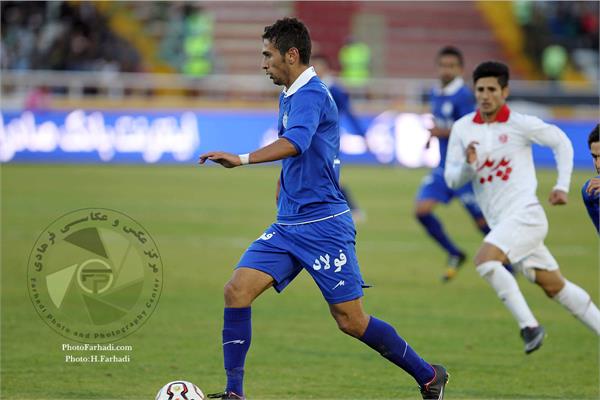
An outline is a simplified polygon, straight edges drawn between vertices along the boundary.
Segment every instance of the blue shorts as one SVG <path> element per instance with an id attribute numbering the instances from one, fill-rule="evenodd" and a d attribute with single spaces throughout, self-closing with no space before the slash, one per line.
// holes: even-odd
<path id="1" fill-rule="evenodd" d="M 326 301 L 331 304 L 341 303 L 362 297 L 364 284 L 355 252 L 355 229 L 350 211 L 346 213 L 317 222 L 295 225 L 272 224 L 260 237 L 253 242 L 242 256 L 237 266 L 255 269 L 269 274 L 275 281 L 275 289 L 280 292 L 305 268 L 319 287 Z"/>
<path id="2" fill-rule="evenodd" d="M 464 186 L 456 190 L 449 188 L 446 184 L 444 177 L 444 170 L 436 167 L 430 174 L 423 178 L 420 189 L 417 195 L 417 201 L 428 200 L 434 200 L 441 203 L 447 204 L 456 196 L 463 205 L 474 218 L 478 218 L 483 217 L 481 210 L 476 201 L 471 183 L 468 183 Z"/>

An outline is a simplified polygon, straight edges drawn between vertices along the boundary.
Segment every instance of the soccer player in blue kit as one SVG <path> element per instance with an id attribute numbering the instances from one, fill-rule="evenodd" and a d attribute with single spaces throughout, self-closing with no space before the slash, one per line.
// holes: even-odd
<path id="1" fill-rule="evenodd" d="M 597 124 L 595 128 L 590 134 L 588 138 L 588 146 L 593 159 L 595 168 L 598 175 L 597 176 L 586 181 L 582 188 L 582 196 L 584 204 L 593 223 L 597 231 L 600 232 L 599 224 L 600 192 L 600 152 L 599 125 Z"/>
<path id="2" fill-rule="evenodd" d="M 458 269 L 464 262 L 466 258 L 465 253 L 453 242 L 445 231 L 441 222 L 433 213 L 434 209 L 438 203 L 448 203 L 456 196 L 474 220 L 479 229 L 485 234 L 490 231 L 481 211 L 475 200 L 474 194 L 470 183 L 456 190 L 449 189 L 444 180 L 444 168 L 449 137 L 452 126 L 455 121 L 474 110 L 475 100 L 471 90 L 465 85 L 462 75 L 464 62 L 462 54 L 456 47 L 446 46 L 439 51 L 436 58 L 441 86 L 433 88 L 430 97 L 431 111 L 434 117 L 434 126 L 430 131 L 431 137 L 437 137 L 439 142 L 440 158 L 440 163 L 429 175 L 424 178 L 416 198 L 415 215 L 427 232 L 448 254 L 447 268 L 441 279 L 448 281 L 455 277 Z"/>
<path id="3" fill-rule="evenodd" d="M 243 382 L 245 360 L 251 341 L 251 303 L 270 286 L 280 292 L 305 268 L 319 287 L 339 328 L 345 333 L 358 339 L 407 372 L 418 382 L 423 399 L 442 399 L 448 375 L 444 367 L 427 363 L 397 333 L 391 325 L 364 312 L 361 300 L 364 285 L 355 252 L 355 230 L 348 206 L 340 191 L 338 180 L 340 164 L 338 157 L 339 147 L 338 112 L 330 93 L 309 65 L 311 49 L 310 35 L 304 24 L 294 18 L 284 18 L 265 28 L 263 36 L 262 67 L 273 83 L 285 87 L 279 98 L 278 140 L 251 153 L 238 155 L 219 151 L 213 151 L 202 154 L 199 160 L 200 165 L 210 160 L 229 168 L 250 164 L 282 160 L 279 190 L 277 221 L 266 229 L 245 251 L 224 290 L 225 308 L 222 334 L 224 359 L 227 381 L 225 392 L 213 394 L 209 398 L 232 399 L 244 399 Z"/>

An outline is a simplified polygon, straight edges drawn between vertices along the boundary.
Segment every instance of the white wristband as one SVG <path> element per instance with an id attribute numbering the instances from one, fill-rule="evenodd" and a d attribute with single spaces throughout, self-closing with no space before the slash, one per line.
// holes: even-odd
<path id="1" fill-rule="evenodd" d="M 241 165 L 245 165 L 249 164 L 249 158 L 250 154 L 248 153 L 244 154 L 240 154 L 238 155 L 240 159 L 241 163 Z"/>

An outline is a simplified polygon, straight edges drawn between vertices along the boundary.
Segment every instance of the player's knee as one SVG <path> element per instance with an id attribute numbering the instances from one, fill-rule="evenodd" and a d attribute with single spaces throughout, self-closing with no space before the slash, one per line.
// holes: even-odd
<path id="1" fill-rule="evenodd" d="M 475 256 L 473 260 L 475 265 L 475 266 L 479 266 L 487 262 L 492 261 L 498 261 L 503 262 L 506 260 L 502 260 L 500 256 L 483 251 L 479 251 Z"/>
<path id="2" fill-rule="evenodd" d="M 245 292 L 243 288 L 234 281 L 230 280 L 225 284 L 224 289 L 224 293 L 225 305 L 228 307 L 241 307 L 248 306 L 249 298 L 248 293 Z"/>
<path id="3" fill-rule="evenodd" d="M 416 218 L 419 219 L 427 216 L 432 213 L 436 203 L 434 201 L 430 200 L 426 200 L 424 201 L 418 201 L 415 205 L 414 213 Z"/>
<path id="4" fill-rule="evenodd" d="M 554 298 L 563 288 L 565 284 L 561 281 L 555 281 L 551 282 L 545 283 L 542 285 L 540 285 L 545 293 L 549 298 Z"/>
<path id="5" fill-rule="evenodd" d="M 231 281 L 229 281 L 225 284 L 224 289 L 224 293 L 225 303 L 226 305 L 235 299 L 237 294 L 235 286 Z"/>
<path id="6" fill-rule="evenodd" d="M 368 324 L 368 319 L 366 322 L 359 318 L 354 317 L 354 318 L 347 314 L 343 314 L 339 315 L 335 315 L 334 317 L 337 323 L 339 329 L 346 334 L 356 338 L 360 338 L 364 333 L 366 329 L 366 325 Z"/>
<path id="7" fill-rule="evenodd" d="M 415 206 L 414 210 L 414 214 L 415 218 L 420 219 L 427 216 L 427 215 L 432 214 L 431 213 L 433 209 L 434 208 L 429 205 L 424 203 L 417 203 Z"/>
<path id="8" fill-rule="evenodd" d="M 338 328 L 343 332 L 348 335 L 358 338 L 362 335 L 363 332 L 361 332 L 357 324 L 353 321 L 349 319 L 341 318 L 340 319 L 336 319 L 337 325 L 338 323 Z"/>
<path id="9" fill-rule="evenodd" d="M 478 252 L 475 256 L 473 261 L 474 261 L 475 266 L 478 266 L 488 261 L 491 261 L 487 255 L 479 253 Z"/>
<path id="10" fill-rule="evenodd" d="M 538 269 L 533 269 L 535 276 L 535 283 L 540 286 L 547 296 L 551 298 L 555 297 L 565 286 L 565 281 L 560 272 L 556 271 L 549 271 Z"/>

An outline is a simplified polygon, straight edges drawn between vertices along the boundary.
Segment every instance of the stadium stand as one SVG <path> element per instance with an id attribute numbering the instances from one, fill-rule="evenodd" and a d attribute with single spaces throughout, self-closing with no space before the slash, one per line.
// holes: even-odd
<path id="1" fill-rule="evenodd" d="M 472 68 L 480 59 L 502 59 L 506 58 L 491 31 L 482 18 L 474 2 L 424 2 L 416 3 L 394 2 L 362 2 L 361 13 L 374 14 L 385 17 L 385 42 L 378 44 L 386 49 L 379 54 L 385 54 L 385 76 L 419 77 L 435 75 L 432 57 L 439 48 L 449 44 L 459 45 L 465 56 L 467 62 L 466 69 Z"/>
<path id="2" fill-rule="evenodd" d="M 542 70 L 544 61 L 544 51 L 550 46 L 559 46 L 566 51 L 573 67 L 577 70 L 582 72 L 589 81 L 597 81 L 598 77 L 599 43 L 599 2 L 540 2 L 518 1 L 514 3 L 515 14 L 526 37 L 526 52 L 532 56 L 538 68 Z"/>
<path id="3" fill-rule="evenodd" d="M 274 88 L 260 74 L 260 36 L 264 27 L 279 17 L 294 15 L 305 21 L 310 28 L 316 51 L 327 56 L 339 72 L 339 50 L 352 40 L 367 44 L 370 51 L 370 71 L 367 94 L 359 88 L 351 88 L 351 94 L 359 100 L 358 108 L 370 107 L 374 110 L 396 104 L 406 107 L 419 106 L 423 89 L 431 86 L 435 71 L 433 58 L 439 48 L 449 44 L 459 46 L 466 56 L 466 72 L 483 59 L 498 59 L 510 63 L 513 74 L 513 96 L 537 102 L 567 105 L 574 103 L 597 105 L 598 50 L 598 4 L 593 2 L 569 2 L 574 5 L 565 12 L 563 3 L 545 2 L 525 2 L 525 9 L 519 8 L 522 2 L 393 2 L 371 1 L 343 2 L 233 2 L 213 1 L 191 2 L 123 2 L 1 2 L 2 31 L 0 63 L 3 69 L 2 86 L 6 104 L 19 104 L 28 93 L 49 94 L 55 99 L 81 100 L 82 96 L 98 93 L 111 101 L 127 97 L 164 97 L 167 105 L 175 97 L 192 97 L 197 100 L 258 101 L 271 99 Z M 541 53 L 550 44 L 557 44 L 566 49 L 569 60 L 567 72 L 561 76 L 560 87 L 543 82 Z M 61 74 L 65 70 L 82 72 Z"/>
<path id="4" fill-rule="evenodd" d="M 190 31 L 192 16 L 204 15 L 206 40 L 204 44 L 210 72 L 229 74 L 255 74 L 259 62 L 256 55 L 257 37 L 265 26 L 275 19 L 288 15 L 296 15 L 310 26 L 316 49 L 332 61 L 334 69 L 339 69 L 338 52 L 351 38 L 369 45 L 372 54 L 371 77 L 430 77 L 434 72 L 434 64 L 427 62 L 439 47 L 449 44 L 459 45 L 465 55 L 468 70 L 481 59 L 507 60 L 515 66 L 515 77 L 541 77 L 543 51 L 550 45 L 558 45 L 566 49 L 572 67 L 580 71 L 590 81 L 597 80 L 598 48 L 598 2 L 541 2 L 517 1 L 501 5 L 478 2 L 396 2 L 366 1 L 334 3 L 330 2 L 232 2 L 206 1 L 198 3 L 174 2 L 2 2 L 2 69 L 100 70 L 109 69 L 127 72 L 182 72 L 186 63 L 184 43 L 198 32 Z M 501 32 L 491 24 L 486 12 L 499 13 L 501 7 L 513 9 L 513 18 L 521 32 L 521 40 L 512 33 L 508 39 L 514 43 L 524 40 L 517 57 L 531 58 L 535 71 L 529 71 L 525 63 L 519 62 L 503 42 Z M 507 27 L 513 21 L 503 20 Z M 573 79 L 572 73 L 564 78 Z"/>
<path id="5" fill-rule="evenodd" d="M 64 2 L 2 2 L 0 6 L 2 27 L 1 56 L 1 69 L 22 70 L 38 69 L 59 70 L 103 71 L 105 70 L 131 72 L 139 71 L 141 66 L 137 51 L 126 41 L 111 30 L 106 20 L 91 2 L 82 2 L 75 4 Z"/>

